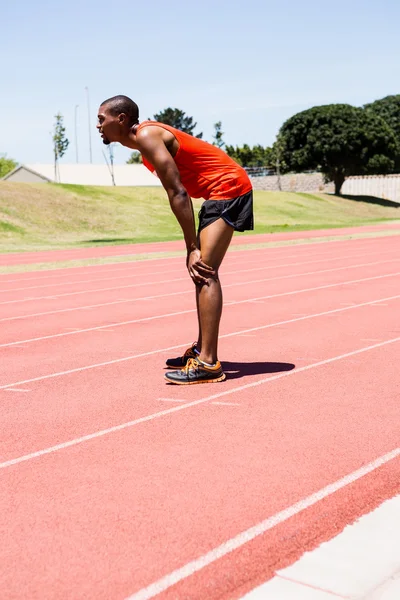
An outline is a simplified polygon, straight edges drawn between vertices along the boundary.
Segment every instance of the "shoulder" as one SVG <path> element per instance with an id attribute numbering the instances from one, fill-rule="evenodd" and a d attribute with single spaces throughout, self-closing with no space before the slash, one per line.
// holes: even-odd
<path id="1" fill-rule="evenodd" d="M 140 125 L 136 133 L 137 140 L 143 140 L 155 138 L 162 137 L 163 130 L 159 126 L 148 123 Z"/>
<path id="2" fill-rule="evenodd" d="M 147 122 L 141 126 L 140 125 L 136 135 L 136 139 L 138 143 L 145 143 L 143 144 L 162 142 L 167 145 L 176 137 L 162 124 L 159 124 L 151 122 Z"/>

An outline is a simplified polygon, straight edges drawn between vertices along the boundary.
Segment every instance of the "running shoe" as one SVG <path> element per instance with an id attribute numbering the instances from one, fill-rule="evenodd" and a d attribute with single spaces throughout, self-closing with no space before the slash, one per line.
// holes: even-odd
<path id="1" fill-rule="evenodd" d="M 209 366 L 203 363 L 197 358 L 189 358 L 187 364 L 181 369 L 165 373 L 165 379 L 171 383 L 181 385 L 186 385 L 204 383 L 212 383 L 225 381 L 226 377 L 222 369 L 221 363 L 219 361 L 213 366 Z"/>
<path id="2" fill-rule="evenodd" d="M 166 363 L 167 367 L 178 369 L 179 368 L 183 368 L 187 363 L 189 359 L 193 358 L 197 358 L 198 354 L 197 355 L 195 351 L 197 342 L 194 342 L 191 347 L 187 349 L 183 355 L 176 358 L 167 359 Z"/>

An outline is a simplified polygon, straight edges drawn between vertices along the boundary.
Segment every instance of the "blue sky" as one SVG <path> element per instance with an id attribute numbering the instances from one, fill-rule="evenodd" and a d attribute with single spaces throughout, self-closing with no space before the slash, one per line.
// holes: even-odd
<path id="1" fill-rule="evenodd" d="M 221 120 L 225 141 L 230 144 L 272 145 L 281 123 L 295 113 L 318 104 L 345 103 L 360 105 L 388 95 L 400 93 L 400 2 L 396 0 L 337 0 L 333 2 L 282 0 L 204 0 L 196 2 L 179 0 L 143 2 L 120 0 L 114 3 L 101 0 L 76 1 L 20 0 L 2 7 L 0 122 L 0 152 L 24 163 L 52 162 L 51 133 L 56 112 L 62 112 L 70 146 L 62 162 L 76 162 L 74 117 L 77 104 L 79 162 L 89 162 L 89 128 L 86 87 L 89 91 L 93 163 L 103 163 L 103 146 L 95 129 L 97 107 L 106 97 L 125 93 L 139 104 L 142 120 L 169 106 L 180 108 L 195 119 L 206 140 L 212 141 L 214 123 Z M 131 151 L 118 146 L 115 151 L 116 162 L 124 163 Z"/>

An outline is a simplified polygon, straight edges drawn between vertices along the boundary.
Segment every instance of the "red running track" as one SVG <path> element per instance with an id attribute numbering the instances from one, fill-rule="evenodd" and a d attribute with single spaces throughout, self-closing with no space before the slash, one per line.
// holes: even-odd
<path id="1" fill-rule="evenodd" d="M 61 261 L 76 260 L 95 258 L 114 257 L 130 255 L 153 254 L 164 252 L 181 251 L 184 247 L 183 242 L 179 241 L 131 244 L 58 250 L 11 253 L 0 254 L 0 266 L 21 265 Z M 357 234 L 361 232 L 372 233 L 386 230 L 391 231 L 398 229 L 398 223 L 388 223 L 360 227 L 327 229 L 322 231 L 317 230 L 257 235 L 259 243 L 286 241 L 308 238 L 321 238 L 329 236 L 337 237 Z M 255 242 L 255 235 L 239 235 L 233 239 L 232 246 L 239 246 Z"/>
<path id="2" fill-rule="evenodd" d="M 149 262 L 73 270 L 2 276 L 0 293 L 0 395 L 2 406 L 0 524 L 0 588 L 4 598 L 121 599 L 127 598 L 204 599 L 237 598 L 376 505 L 400 490 L 399 397 L 400 319 L 400 234 L 386 238 L 372 238 L 230 253 L 223 267 L 225 306 L 221 330 L 220 355 L 229 378 L 222 384 L 181 387 L 167 385 L 163 379 L 164 358 L 178 354 L 196 335 L 193 288 L 180 259 L 170 259 L 157 266 Z"/>

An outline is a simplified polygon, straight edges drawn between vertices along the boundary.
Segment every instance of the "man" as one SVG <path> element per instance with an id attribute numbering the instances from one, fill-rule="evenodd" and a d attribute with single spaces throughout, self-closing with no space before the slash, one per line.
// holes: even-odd
<path id="1" fill-rule="evenodd" d="M 119 95 L 104 101 L 99 108 L 97 127 L 105 144 L 116 142 L 141 153 L 144 165 L 158 176 L 167 193 L 171 208 L 182 229 L 187 249 L 187 269 L 196 287 L 196 296 L 199 331 L 197 341 L 180 357 L 167 360 L 167 366 L 177 369 L 165 373 L 166 381 L 176 384 L 189 384 L 218 382 L 226 379 L 217 355 L 219 325 L 222 311 L 222 294 L 218 271 L 235 231 L 253 230 L 252 186 L 246 172 L 220 149 L 160 122 L 146 121 L 139 124 L 139 111 L 137 105 L 128 97 Z M 192 197 L 205 199 L 199 214 L 199 228 L 196 236 Z"/>

